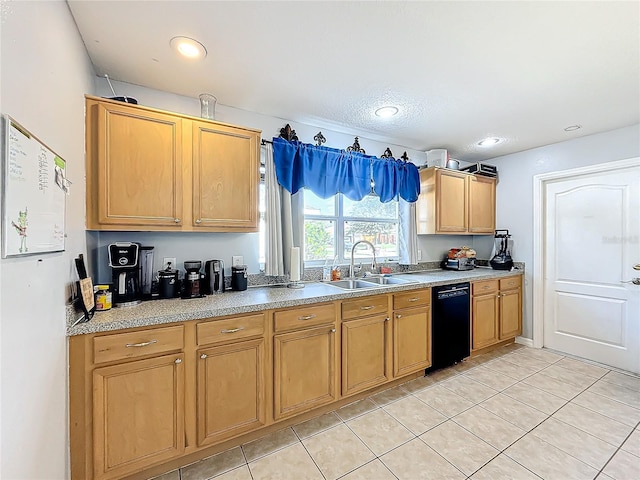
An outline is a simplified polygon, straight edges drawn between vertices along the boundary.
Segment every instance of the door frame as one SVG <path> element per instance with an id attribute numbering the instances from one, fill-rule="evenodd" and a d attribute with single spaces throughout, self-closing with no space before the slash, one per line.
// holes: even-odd
<path id="1" fill-rule="evenodd" d="M 533 316 L 532 321 L 533 339 L 533 347 L 541 349 L 544 345 L 544 300 L 545 256 L 546 252 L 544 246 L 546 214 L 546 204 L 545 191 L 547 183 L 561 179 L 568 179 L 596 173 L 618 170 L 631 167 L 640 166 L 640 157 L 635 157 L 622 160 L 614 161 L 582 167 L 535 175 L 533 179 L 533 282 Z"/>

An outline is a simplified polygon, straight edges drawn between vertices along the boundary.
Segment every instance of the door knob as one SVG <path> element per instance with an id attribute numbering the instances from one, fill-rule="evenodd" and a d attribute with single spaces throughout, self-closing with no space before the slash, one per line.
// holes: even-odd
<path id="1" fill-rule="evenodd" d="M 640 277 L 635 277 L 637 278 L 633 278 L 629 281 L 623 281 L 620 283 L 631 283 L 635 285 L 640 285 Z"/>
<path id="2" fill-rule="evenodd" d="M 640 271 L 640 263 L 636 264 L 633 267 L 634 270 L 639 271 Z"/>

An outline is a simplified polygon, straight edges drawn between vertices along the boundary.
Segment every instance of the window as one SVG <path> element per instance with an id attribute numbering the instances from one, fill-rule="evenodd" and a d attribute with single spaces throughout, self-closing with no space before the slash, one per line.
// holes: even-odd
<path id="1" fill-rule="evenodd" d="M 304 259 L 306 265 L 323 265 L 326 261 L 342 263 L 347 263 L 350 259 L 352 246 L 360 240 L 367 240 L 375 246 L 378 261 L 398 260 L 398 203 L 393 201 L 382 204 L 377 196 L 368 196 L 360 201 L 353 201 L 340 194 L 327 199 L 320 198 L 309 190 L 304 189 Z M 364 260 L 372 258 L 371 248 L 365 244 L 359 244 L 354 253 L 355 259 Z"/>

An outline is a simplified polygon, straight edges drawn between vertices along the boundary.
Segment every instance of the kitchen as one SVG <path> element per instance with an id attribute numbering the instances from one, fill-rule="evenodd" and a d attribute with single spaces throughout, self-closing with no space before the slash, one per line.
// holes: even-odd
<path id="1" fill-rule="evenodd" d="M 65 156 L 69 164 L 69 177 L 73 182 L 67 205 L 67 240 L 65 253 L 37 257 L 3 259 L 0 264 L 2 283 L 2 478 L 68 478 L 68 433 L 66 368 L 67 364 L 64 299 L 68 296 L 64 287 L 74 278 L 72 258 L 95 248 L 96 238 L 85 233 L 84 168 L 84 94 L 112 96 L 103 79 L 97 77 L 76 29 L 73 18 L 64 2 L 39 3 L 5 2 L 2 6 L 2 51 L 1 110 L 15 116 Z M 497 210 L 498 224 L 510 227 L 517 240 L 516 260 L 533 266 L 533 175 L 639 156 L 637 117 L 628 123 L 616 124 L 593 134 L 488 161 L 498 166 L 500 173 Z M 154 107 L 199 116 L 199 105 L 196 99 L 114 82 L 117 92 L 137 98 Z M 225 122 L 262 129 L 264 137 L 275 136 L 285 121 L 219 105 L 217 109 Z M 201 259 L 216 258 L 210 252 L 224 252 L 229 259 L 238 252 L 227 250 L 226 244 L 234 244 L 247 258 L 255 243 L 251 235 L 224 234 L 207 242 L 206 250 L 196 256 Z M 132 239 L 160 247 L 162 242 L 168 247 L 179 239 L 185 251 L 199 243 L 196 234 L 167 234 L 163 238 L 138 236 Z M 422 252 L 436 252 L 436 261 L 442 252 L 468 238 L 420 238 Z M 351 145 L 354 135 L 321 129 L 335 147 Z M 302 141 L 310 141 L 319 128 L 292 121 Z M 395 152 L 403 152 L 402 144 L 370 141 L 365 148 L 380 153 L 388 146 Z M 525 285 L 525 318 L 532 319 L 532 285 Z M 472 245 L 485 259 L 490 253 L 491 241 Z M 532 338 L 532 322 L 525 320 L 523 336 Z M 424 152 L 408 150 L 409 158 L 423 158 Z"/>

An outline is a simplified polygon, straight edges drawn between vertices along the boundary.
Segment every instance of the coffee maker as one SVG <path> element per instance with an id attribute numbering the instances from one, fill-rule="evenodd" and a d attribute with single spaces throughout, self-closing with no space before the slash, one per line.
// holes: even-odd
<path id="1" fill-rule="evenodd" d="M 137 243 L 125 242 L 116 242 L 108 246 L 109 265 L 112 269 L 112 280 L 114 292 L 114 303 L 116 307 L 125 307 L 137 305 L 141 302 L 140 275 L 139 253 L 140 247 Z"/>
<path id="2" fill-rule="evenodd" d="M 198 298 L 203 296 L 201 292 L 201 275 L 200 270 L 202 266 L 202 261 L 198 260 L 184 261 L 184 267 L 186 271 L 184 278 L 184 288 L 182 298 Z"/>
<path id="3" fill-rule="evenodd" d="M 205 262 L 205 294 L 223 293 L 225 291 L 224 268 L 224 264 L 222 260 L 209 260 Z"/>

